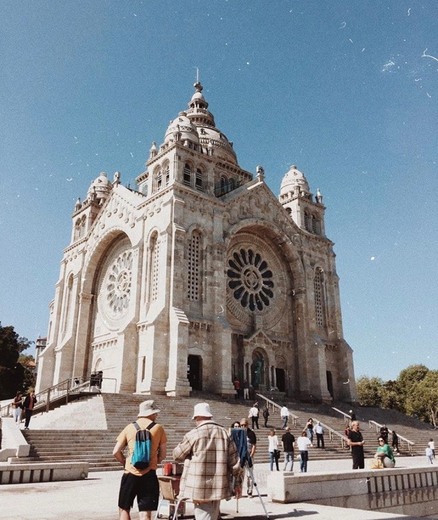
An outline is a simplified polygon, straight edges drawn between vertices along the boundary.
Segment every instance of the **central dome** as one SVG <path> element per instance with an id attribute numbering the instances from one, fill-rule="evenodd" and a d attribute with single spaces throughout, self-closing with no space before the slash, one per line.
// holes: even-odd
<path id="1" fill-rule="evenodd" d="M 165 143 L 180 140 L 184 142 L 189 141 L 199 146 L 204 153 L 210 153 L 217 157 L 237 165 L 237 158 L 232 144 L 222 132 L 216 128 L 213 114 L 208 109 L 208 103 L 205 99 L 202 93 L 203 88 L 200 82 L 194 84 L 195 91 L 188 105 L 188 110 L 179 114 L 177 118 L 171 121 L 167 129 L 165 136 Z"/>

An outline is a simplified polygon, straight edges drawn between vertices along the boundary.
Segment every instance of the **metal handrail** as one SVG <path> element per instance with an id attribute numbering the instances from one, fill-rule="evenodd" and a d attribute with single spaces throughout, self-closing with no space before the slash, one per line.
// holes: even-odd
<path id="1" fill-rule="evenodd" d="M 410 453 L 412 452 L 412 448 L 415 444 L 414 442 L 401 435 L 397 434 L 398 439 L 406 443 L 407 444 L 408 452 Z M 375 429 L 376 433 L 380 433 L 380 429 L 383 425 L 373 420 L 368 420 L 370 430 L 371 428 L 375 427 Z M 389 429 L 388 430 L 389 433 L 393 433 L 393 431 Z"/>
<path id="2" fill-rule="evenodd" d="M 269 406 L 270 406 L 272 411 L 276 409 L 281 410 L 281 406 L 276 403 L 272 400 L 261 394 L 256 393 L 256 396 L 262 399 L 266 402 L 266 406 L 269 410 Z M 289 411 L 289 415 L 292 419 L 292 423 L 295 427 L 297 425 L 297 421 L 299 418 L 298 416 Z"/>
<path id="3" fill-rule="evenodd" d="M 340 438 L 341 444 L 341 448 L 346 448 L 347 446 L 347 440 L 346 436 L 340 433 L 336 430 L 327 425 L 316 418 L 312 417 L 314 423 L 320 423 L 324 430 L 327 430 L 329 433 L 329 439 L 332 440 L 336 437 Z"/>
<path id="4" fill-rule="evenodd" d="M 408 450 L 409 453 L 412 453 L 412 448 L 415 444 L 414 442 L 398 434 L 397 433 L 398 439 L 406 443 Z M 368 422 L 369 424 L 369 428 L 373 428 L 374 425 L 377 434 L 378 433 L 379 433 L 382 426 L 382 424 L 380 424 L 373 420 L 369 420 Z M 351 416 L 348 414 L 334 407 L 332 407 L 333 410 L 343 415 L 344 419 L 348 420 L 348 422 L 351 420 Z M 388 429 L 389 433 L 392 433 L 392 430 Z"/>
<path id="5" fill-rule="evenodd" d="M 71 395 L 76 394 L 82 391 L 86 388 L 90 389 L 90 381 L 86 381 L 82 383 L 76 378 L 69 378 L 36 394 L 37 402 L 34 409 L 34 413 L 39 413 L 48 412 L 51 404 L 55 401 L 58 401 L 65 398 L 65 404 L 67 404 Z M 12 402 L 0 408 L 0 416 L 5 417 L 10 417 L 12 410 Z"/>

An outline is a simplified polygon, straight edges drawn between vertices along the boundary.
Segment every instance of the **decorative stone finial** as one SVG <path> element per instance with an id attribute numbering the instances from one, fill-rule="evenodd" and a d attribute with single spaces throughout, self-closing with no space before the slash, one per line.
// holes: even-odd
<path id="1" fill-rule="evenodd" d="M 265 175 L 264 168 L 260 165 L 259 164 L 256 168 L 256 173 L 257 177 L 260 181 L 264 180 Z"/>

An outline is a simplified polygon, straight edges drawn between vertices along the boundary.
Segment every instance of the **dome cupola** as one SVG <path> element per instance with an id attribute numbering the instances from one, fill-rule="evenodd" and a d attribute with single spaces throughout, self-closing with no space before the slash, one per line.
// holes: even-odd
<path id="1" fill-rule="evenodd" d="M 298 170 L 296 166 L 292 165 L 289 170 L 284 176 L 281 183 L 280 190 L 280 195 L 284 195 L 290 192 L 295 191 L 298 187 L 299 190 L 304 192 L 309 193 L 309 186 L 306 178 L 304 174 Z"/>

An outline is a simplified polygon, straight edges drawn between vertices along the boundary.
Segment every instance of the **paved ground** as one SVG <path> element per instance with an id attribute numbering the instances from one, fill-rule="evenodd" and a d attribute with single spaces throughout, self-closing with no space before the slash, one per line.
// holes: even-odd
<path id="1" fill-rule="evenodd" d="M 118 490 L 121 472 L 92 472 L 85 481 L 77 481 L 31 484 L 0 485 L 0 519 L 9 520 L 114 520 L 118 519 L 117 508 Z M 255 475 L 262 498 L 270 519 L 289 519 L 309 517 L 309 520 L 346 520 L 415 519 L 413 517 L 349 509 L 343 509 L 304 503 L 284 504 L 275 504 L 268 501 L 265 492 L 267 469 L 259 467 Z M 223 501 L 221 505 L 222 517 L 227 520 L 232 518 L 260 520 L 266 517 L 261 501 L 257 496 L 251 499 L 245 497 L 239 500 Z M 309 461 L 309 473 L 351 470 L 351 459 L 330 461 Z M 398 459 L 398 467 L 417 467 L 426 465 L 425 457 L 407 457 Z M 138 520 L 138 514 L 135 506 L 131 519 Z M 187 513 L 191 513 L 190 504 Z"/>

